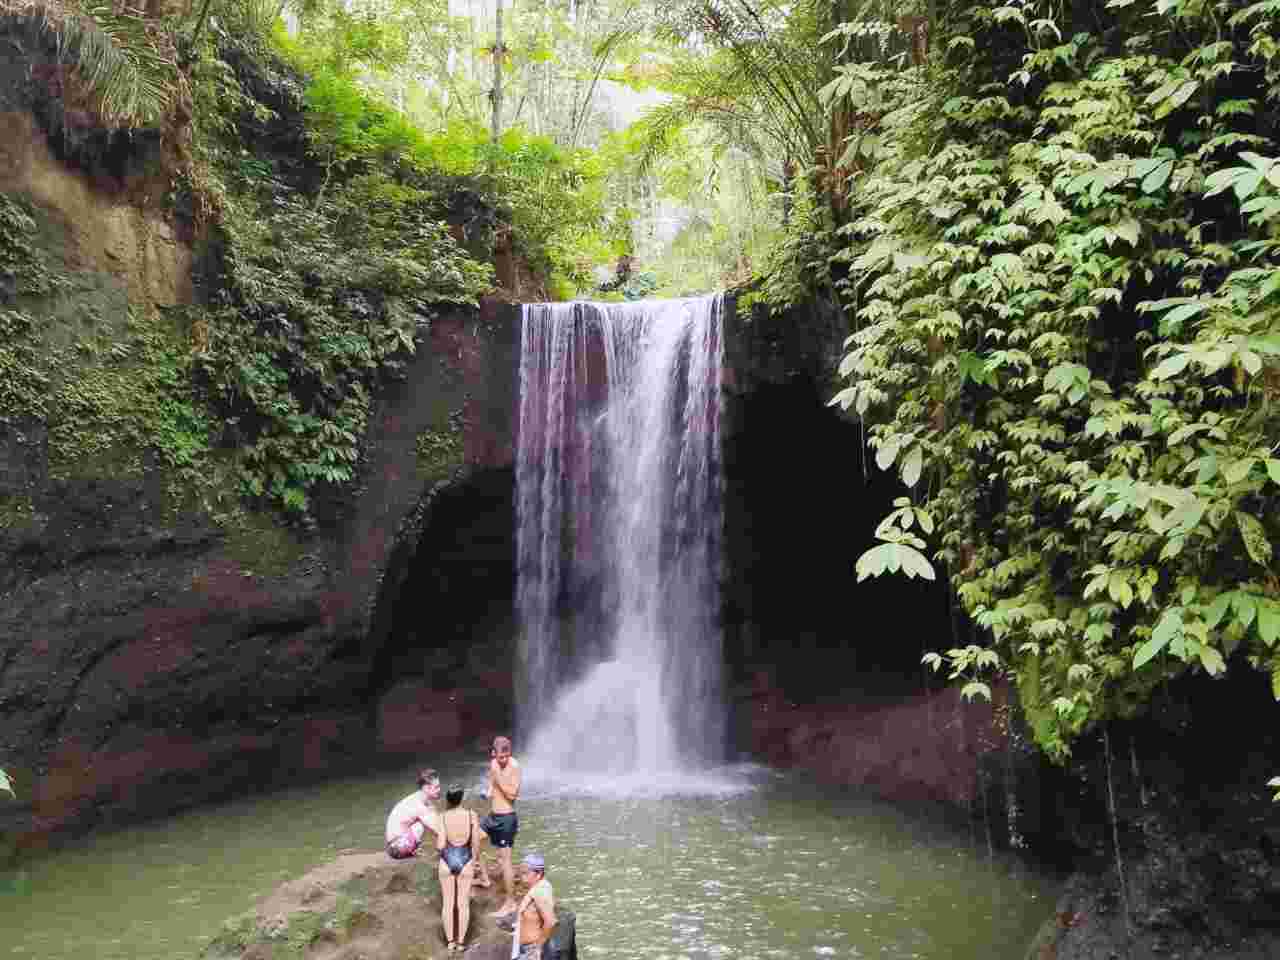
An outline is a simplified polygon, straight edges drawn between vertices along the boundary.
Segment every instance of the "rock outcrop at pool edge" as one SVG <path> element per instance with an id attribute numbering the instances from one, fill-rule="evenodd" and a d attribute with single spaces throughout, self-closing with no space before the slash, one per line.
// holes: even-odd
<path id="1" fill-rule="evenodd" d="M 345 851 L 336 858 L 279 887 L 248 913 L 227 921 L 223 930 L 202 951 L 200 960 L 269 960 L 281 946 L 314 960 L 341 960 L 358 954 L 364 960 L 432 960 L 449 957 L 441 919 L 441 899 L 435 856 L 428 855 L 392 862 L 385 854 Z M 489 889 L 477 888 L 472 896 L 470 921 L 464 956 L 467 960 L 509 960 L 512 937 L 510 925 L 501 926 L 489 915 L 499 904 L 500 872 L 496 864 L 481 860 L 494 884 Z M 578 960 L 576 915 L 557 905 L 558 922 L 542 953 L 543 960 Z M 517 879 L 515 895 L 522 896 L 528 888 Z"/>

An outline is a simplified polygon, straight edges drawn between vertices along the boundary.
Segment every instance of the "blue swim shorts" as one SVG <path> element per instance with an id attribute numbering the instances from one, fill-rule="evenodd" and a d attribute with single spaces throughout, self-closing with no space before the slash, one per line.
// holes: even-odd
<path id="1" fill-rule="evenodd" d="M 518 819 L 515 812 L 500 814 L 488 814 L 481 822 L 481 827 L 489 837 L 492 844 L 495 848 L 512 848 L 518 829 Z"/>

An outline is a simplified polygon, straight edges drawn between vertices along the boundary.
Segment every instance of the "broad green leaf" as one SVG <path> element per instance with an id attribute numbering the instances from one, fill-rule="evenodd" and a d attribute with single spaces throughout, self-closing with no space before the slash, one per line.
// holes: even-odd
<path id="1" fill-rule="evenodd" d="M 1251 514 L 1237 511 L 1235 517 L 1247 551 L 1250 557 L 1261 566 L 1270 567 L 1273 549 L 1266 535 L 1265 529 L 1259 520 Z"/>
<path id="2" fill-rule="evenodd" d="M 1170 158 L 1162 161 L 1145 175 L 1141 183 L 1141 189 L 1143 193 L 1150 194 L 1162 188 L 1169 179 L 1173 168 L 1173 162 Z"/>
<path id="3" fill-rule="evenodd" d="M 1249 151 L 1241 151 L 1239 157 L 1256 170 L 1265 175 L 1275 165 L 1276 161 L 1272 159 L 1266 158 L 1256 153 Z"/>
<path id="4" fill-rule="evenodd" d="M 1206 197 L 1212 197 L 1230 188 L 1239 174 L 1238 167 L 1216 171 L 1208 176 L 1205 181 Z"/>
<path id="5" fill-rule="evenodd" d="M 923 452 L 920 444 L 915 444 L 908 453 L 902 465 L 902 480 L 909 487 L 914 487 L 920 478 L 923 460 Z"/>
<path id="6" fill-rule="evenodd" d="M 899 543 L 882 543 L 861 554 L 855 566 L 858 582 L 887 572 L 892 573 L 902 570 L 909 577 L 919 576 L 931 580 L 935 579 L 934 570 L 924 555 L 910 545 Z"/>
<path id="7" fill-rule="evenodd" d="M 991 258 L 991 265 L 993 269 L 1004 272 L 1011 273 L 1018 273 L 1024 271 L 1024 263 L 1021 257 L 1016 254 L 1010 253 L 1001 253 Z"/>
<path id="8" fill-rule="evenodd" d="M 1182 635 L 1183 629 L 1182 608 L 1174 607 L 1165 611 L 1152 633 L 1151 639 L 1157 643 L 1157 650 L 1162 649 L 1167 646 Z M 1135 667 L 1142 665 L 1135 661 Z"/>
<path id="9" fill-rule="evenodd" d="M 1180 107 L 1187 102 L 1197 89 L 1199 85 L 1198 81 L 1191 80 L 1184 83 L 1165 101 L 1161 105 L 1155 114 L 1159 117 Z"/>
<path id="10" fill-rule="evenodd" d="M 1146 97 L 1145 105 L 1154 105 L 1160 102 L 1169 96 L 1178 86 L 1179 81 L 1175 79 L 1167 82 L 1159 87 Z"/>
<path id="11" fill-rule="evenodd" d="M 1253 194 L 1261 183 L 1264 175 L 1256 171 L 1250 170 L 1240 174 L 1233 182 L 1233 188 L 1239 200 L 1243 201 Z"/>
<path id="12" fill-rule="evenodd" d="M 961 692 L 962 697 L 966 700 L 970 700 L 979 697 L 988 701 L 991 701 L 991 693 L 989 685 L 980 681 L 970 681 L 963 686 Z"/>
<path id="13" fill-rule="evenodd" d="M 1169 640 L 1159 641 L 1153 634 L 1135 653 L 1133 663 L 1133 669 L 1139 669 L 1162 651 Z"/>
<path id="14" fill-rule="evenodd" d="M 891 437 L 885 439 L 877 450 L 876 457 L 877 466 L 882 470 L 886 470 L 894 463 L 903 441 L 901 437 Z"/>
<path id="15" fill-rule="evenodd" d="M 1166 158 L 1156 157 L 1147 157 L 1133 161 L 1133 166 L 1130 175 L 1135 178 L 1143 178 L 1148 175 L 1159 166 L 1163 163 L 1168 162 Z"/>
<path id="16" fill-rule="evenodd" d="M 1232 606 L 1236 613 L 1236 619 L 1244 629 L 1248 629 L 1255 618 L 1258 608 L 1256 597 L 1241 591 L 1233 591 Z"/>
<path id="17" fill-rule="evenodd" d="M 1137 220 L 1133 219 L 1128 219 L 1115 224 L 1113 228 L 1117 236 L 1127 241 L 1131 246 L 1136 247 L 1138 244 L 1141 232 L 1141 226 Z"/>
<path id="18" fill-rule="evenodd" d="M 1211 304 L 1207 301 L 1195 301 L 1195 302 L 1179 305 L 1161 318 L 1161 323 L 1171 325 L 1180 324 L 1184 321 L 1208 308 Z"/>
<path id="19" fill-rule="evenodd" d="M 910 578 L 918 576 L 923 579 L 934 581 L 936 577 L 934 569 L 922 552 L 912 547 L 904 544 L 900 545 L 902 552 L 901 564 L 903 572 Z"/>
<path id="20" fill-rule="evenodd" d="M 841 389 L 827 404 L 827 406 L 839 406 L 846 411 L 854 401 L 857 392 L 855 387 Z"/>
<path id="21" fill-rule="evenodd" d="M 896 572 L 900 566 L 897 543 L 882 543 L 864 552 L 856 562 L 855 567 L 858 583 L 870 577 L 876 577 L 888 572 Z"/>
<path id="22" fill-rule="evenodd" d="M 1110 575 L 1107 587 L 1108 593 L 1112 600 L 1126 608 L 1133 602 L 1133 591 L 1126 578 L 1122 573 L 1117 572 Z"/>
<path id="23" fill-rule="evenodd" d="M 0 770 L 0 790 L 7 792 L 12 796 L 14 795 L 12 781 L 8 775 L 4 770 Z"/>
<path id="24" fill-rule="evenodd" d="M 1187 367 L 1192 357 L 1189 353 L 1178 353 L 1165 358 L 1150 374 L 1151 378 L 1155 380 L 1167 379 L 1180 373 Z"/>
<path id="25" fill-rule="evenodd" d="M 1201 645 L 1198 652 L 1202 664 L 1211 676 L 1216 676 L 1226 671 L 1226 663 L 1219 651 L 1210 645 Z"/>
<path id="26" fill-rule="evenodd" d="M 932 515 L 927 511 L 915 508 L 914 512 L 917 520 L 920 526 L 926 535 L 932 534 L 935 526 Z"/>
<path id="27" fill-rule="evenodd" d="M 1185 535 L 1195 530 L 1201 521 L 1208 506 L 1208 501 L 1193 497 L 1169 512 L 1162 520 L 1166 530 L 1157 532 L 1173 532 L 1177 534 Z"/>
<path id="28" fill-rule="evenodd" d="M 1222 471 L 1223 478 L 1230 484 L 1235 484 L 1243 481 L 1248 475 L 1257 462 L 1257 458 L 1251 457 L 1246 457 L 1232 463 Z"/>
<path id="29" fill-rule="evenodd" d="M 1268 459 L 1265 463 L 1269 478 L 1276 484 L 1280 484 L 1280 460 Z"/>
<path id="30" fill-rule="evenodd" d="M 1218 595 L 1209 606 L 1205 614 L 1205 623 L 1207 628 L 1212 629 L 1220 622 L 1230 606 L 1234 592 L 1228 591 Z"/>
<path id="31" fill-rule="evenodd" d="M 1273 601 L 1269 600 L 1258 604 L 1256 621 L 1260 638 L 1268 648 L 1272 648 L 1280 637 L 1280 608 Z"/>

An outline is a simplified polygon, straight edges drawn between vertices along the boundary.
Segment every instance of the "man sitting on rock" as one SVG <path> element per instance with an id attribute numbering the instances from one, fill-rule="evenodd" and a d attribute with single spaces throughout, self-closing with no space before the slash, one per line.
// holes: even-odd
<path id="1" fill-rule="evenodd" d="M 395 859 L 404 859 L 414 855 L 428 829 L 434 834 L 439 831 L 440 815 L 435 805 L 441 794 L 440 782 L 435 769 L 424 769 L 419 772 L 417 780 L 418 790 L 399 801 L 393 808 L 388 817 L 385 828 L 386 848 L 388 855 Z"/>
<path id="2" fill-rule="evenodd" d="M 545 860 L 540 854 L 532 853 L 523 858 L 522 868 L 530 888 L 517 909 L 516 932 L 520 946 L 516 956 L 522 960 L 540 960 L 543 948 L 557 922 L 553 890 L 546 876 Z"/>

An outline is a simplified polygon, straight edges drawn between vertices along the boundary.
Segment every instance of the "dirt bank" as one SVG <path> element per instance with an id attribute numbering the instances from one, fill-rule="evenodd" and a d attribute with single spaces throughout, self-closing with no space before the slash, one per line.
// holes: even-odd
<path id="1" fill-rule="evenodd" d="M 441 894 L 433 852 L 405 861 L 393 861 L 383 852 L 351 850 L 272 891 L 254 910 L 228 921 L 223 932 L 211 941 L 201 955 L 201 960 L 432 960 L 449 957 L 441 919 Z M 466 960 L 507 960 L 513 936 L 489 915 L 500 905 L 500 873 L 491 851 L 481 852 L 481 863 L 493 880 L 493 887 L 474 890 Z M 576 960 L 575 919 L 571 911 L 558 910 L 560 921 L 543 954 L 544 960 Z M 522 896 L 527 889 L 517 881 L 517 893 Z"/>

